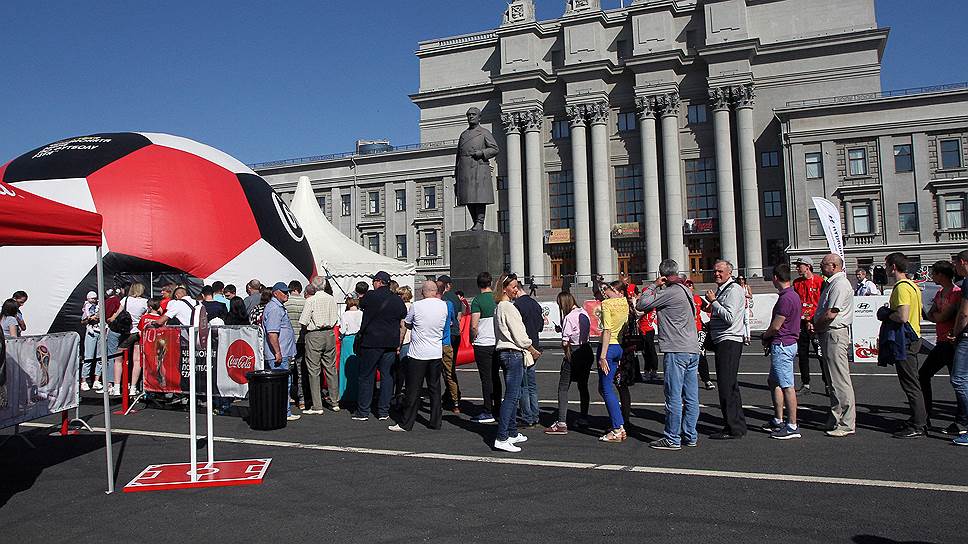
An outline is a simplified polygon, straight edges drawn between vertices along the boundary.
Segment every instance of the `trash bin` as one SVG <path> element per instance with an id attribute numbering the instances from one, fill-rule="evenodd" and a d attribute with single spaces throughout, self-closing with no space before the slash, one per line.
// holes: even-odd
<path id="1" fill-rule="evenodd" d="M 252 430 L 274 430 L 286 427 L 287 422 L 288 386 L 289 371 L 284 370 L 263 370 L 246 373 L 249 384 L 249 417 L 248 422 Z"/>

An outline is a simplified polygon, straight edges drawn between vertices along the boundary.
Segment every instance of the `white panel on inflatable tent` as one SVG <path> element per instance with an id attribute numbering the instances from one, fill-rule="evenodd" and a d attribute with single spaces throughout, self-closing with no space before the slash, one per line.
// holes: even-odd
<path id="1" fill-rule="evenodd" d="M 252 279 L 259 279 L 263 284 L 272 286 L 275 282 L 282 281 L 288 284 L 291 280 L 297 280 L 304 284 L 308 279 L 287 259 L 281 258 L 278 251 L 263 239 L 259 239 L 249 247 L 228 263 L 205 279 L 207 284 L 217 280 L 230 284 L 235 284 L 241 293 L 244 293 L 244 285 Z"/>
<path id="2" fill-rule="evenodd" d="M 218 165 L 236 174 L 243 173 L 256 175 L 251 169 L 233 157 L 217 149 L 186 138 L 162 133 L 139 133 L 147 138 L 154 144 L 183 151 L 197 155 Z"/>
<path id="3" fill-rule="evenodd" d="M 414 286 L 416 272 L 414 263 L 405 262 L 370 251 L 346 236 L 328 221 L 318 204 L 308 177 L 303 175 L 299 180 L 290 208 L 303 230 L 312 250 L 319 274 L 323 275 L 327 270 L 333 276 L 331 280 L 339 284 L 346 293 L 350 293 L 358 281 L 370 282 L 370 275 L 382 270 L 386 272 L 401 285 Z M 334 286 L 334 293 L 339 301 L 341 294 L 339 289 Z"/>

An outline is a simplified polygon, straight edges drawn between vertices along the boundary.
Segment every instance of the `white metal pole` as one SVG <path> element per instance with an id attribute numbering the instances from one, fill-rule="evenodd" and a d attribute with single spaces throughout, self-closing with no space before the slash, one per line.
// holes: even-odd
<path id="1" fill-rule="evenodd" d="M 189 372 L 189 407 L 190 429 L 190 471 L 189 471 L 191 482 L 197 481 L 197 458 L 196 443 L 197 439 L 196 418 L 196 371 L 195 367 L 196 363 L 195 351 L 196 329 L 190 326 L 188 330 Z"/>
<path id="2" fill-rule="evenodd" d="M 208 459 L 207 468 L 212 468 L 214 461 L 213 410 L 212 388 L 213 380 L 212 374 L 213 370 L 212 359 L 212 335 L 216 333 L 216 329 L 209 328 L 209 332 L 206 342 L 206 397 L 207 419 L 207 449 Z"/>
<path id="3" fill-rule="evenodd" d="M 104 283 L 103 256 L 101 245 L 96 247 L 96 267 L 98 300 L 99 338 L 98 343 L 103 372 L 106 376 L 108 360 L 106 350 L 107 343 L 106 339 L 107 331 L 105 320 L 104 297 L 105 290 Z M 107 478 L 107 495 L 114 492 L 114 469 L 111 421 L 111 410 L 109 396 L 109 389 L 105 380 L 103 392 L 103 403 L 105 419 L 106 462 Z"/>

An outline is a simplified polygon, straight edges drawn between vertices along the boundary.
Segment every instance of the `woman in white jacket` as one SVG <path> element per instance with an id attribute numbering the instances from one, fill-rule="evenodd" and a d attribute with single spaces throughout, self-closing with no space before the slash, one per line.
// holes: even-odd
<path id="1" fill-rule="evenodd" d="M 500 289 L 495 295 L 496 307 L 494 317 L 494 325 L 496 341 L 495 351 L 505 370 L 505 395 L 501 405 L 498 426 L 498 432 L 494 445 L 495 449 L 511 452 L 518 452 L 522 449 L 516 445 L 527 440 L 525 435 L 518 433 L 516 426 L 516 412 L 521 392 L 521 387 L 525 368 L 533 365 L 540 352 L 533 346 L 525 328 L 519 312 L 511 301 L 515 298 L 519 287 L 516 275 L 512 274 L 501 275 L 498 285 Z"/>

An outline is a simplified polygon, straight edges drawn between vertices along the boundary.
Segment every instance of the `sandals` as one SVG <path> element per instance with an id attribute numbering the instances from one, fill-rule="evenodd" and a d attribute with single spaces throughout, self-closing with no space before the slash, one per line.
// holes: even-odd
<path id="1" fill-rule="evenodd" d="M 625 441 L 627 439 L 627 435 L 624 429 L 614 429 L 606 434 L 600 437 L 599 441 L 610 443 L 616 443 Z"/>

